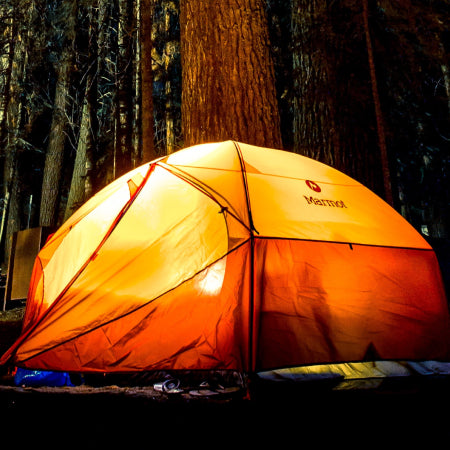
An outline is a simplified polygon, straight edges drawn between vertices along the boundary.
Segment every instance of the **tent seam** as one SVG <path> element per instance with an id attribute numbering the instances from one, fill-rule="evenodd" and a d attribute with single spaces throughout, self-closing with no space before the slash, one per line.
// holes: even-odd
<path id="1" fill-rule="evenodd" d="M 332 244 L 337 244 L 355 246 L 375 247 L 382 248 L 387 248 L 408 250 L 412 250 L 429 251 L 434 252 L 434 249 L 432 247 L 428 248 L 416 247 L 398 246 L 378 244 L 362 243 L 346 241 L 335 241 L 315 239 L 301 238 L 288 237 L 284 237 L 268 236 L 260 235 L 255 237 L 256 239 L 267 240 L 288 240 L 297 241 L 312 242 Z"/>

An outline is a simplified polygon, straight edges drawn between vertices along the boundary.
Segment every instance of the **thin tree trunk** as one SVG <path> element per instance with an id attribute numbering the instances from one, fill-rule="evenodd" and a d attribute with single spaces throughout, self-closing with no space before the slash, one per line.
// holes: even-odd
<path id="1" fill-rule="evenodd" d="M 265 12 L 265 2 L 261 0 L 227 0 L 219 2 L 203 2 L 199 0 L 181 0 L 180 5 L 180 17 L 182 76 L 182 132 L 185 146 L 211 141 L 219 141 L 231 139 L 256 145 L 277 148 L 281 147 L 280 123 L 275 88 L 273 63 L 270 56 L 267 20 Z"/>
<path id="2" fill-rule="evenodd" d="M 444 84 L 446 92 L 447 98 L 448 112 L 450 116 L 450 72 L 449 67 L 445 64 L 441 64 L 441 69 L 443 76 Z"/>
<path id="3" fill-rule="evenodd" d="M 10 193 L 8 189 L 5 189 L 5 190 L 3 198 L 3 205 L 1 218 L 0 223 L 0 242 L 2 242 L 3 234 L 5 227 L 7 214 L 8 212 L 9 201 Z M 9 256 L 9 250 L 7 253 L 8 253 Z"/>
<path id="4" fill-rule="evenodd" d="M 157 155 L 154 148 L 153 100 L 153 88 L 152 59 L 151 55 L 152 51 L 152 22 L 153 0 L 140 0 L 140 60 L 141 82 L 141 121 L 142 143 L 142 161 L 145 162 L 155 159 Z"/>
<path id="5" fill-rule="evenodd" d="M 116 27 L 118 4 L 117 0 L 110 1 L 106 0 L 98 0 L 98 36 L 97 40 L 98 56 L 97 64 L 98 80 L 98 95 L 97 99 L 98 107 L 96 114 L 99 122 L 98 128 L 102 130 L 103 137 L 106 135 L 111 136 L 109 145 L 104 151 L 104 155 L 98 155 L 97 160 L 102 157 L 106 159 L 105 172 L 101 179 L 98 179 L 94 190 L 98 190 L 115 179 L 116 128 L 117 94 L 117 90 L 109 88 L 112 85 L 117 85 L 117 33 L 110 33 Z M 98 140 L 102 139 L 99 135 Z"/>
<path id="6" fill-rule="evenodd" d="M 9 261 L 9 256 L 11 252 L 11 248 L 12 238 L 14 233 L 20 230 L 20 223 L 19 190 L 19 179 L 18 175 L 17 164 L 15 164 L 10 182 L 9 193 L 9 199 L 7 219 L 6 230 L 5 253 L 5 261 Z"/>
<path id="7" fill-rule="evenodd" d="M 140 0 L 135 0 L 133 10 L 134 22 L 133 45 L 133 87 L 132 108 L 133 112 L 132 125 L 132 167 L 134 168 L 141 164 L 142 159 L 141 140 L 142 132 L 141 127 L 142 123 L 141 116 L 141 73 L 140 36 Z"/>
<path id="8" fill-rule="evenodd" d="M 96 113 L 94 109 L 96 102 L 97 89 L 98 59 L 97 34 L 98 34 L 98 2 L 94 0 L 89 12 L 90 19 L 89 36 L 89 55 L 85 91 L 83 102 L 79 135 L 71 182 L 64 218 L 66 220 L 93 194 L 93 184 L 92 175 L 94 163 L 93 160 L 93 151 L 95 143 L 96 123 Z"/>
<path id="9" fill-rule="evenodd" d="M 119 0 L 119 16 L 118 49 L 117 80 L 116 129 L 115 174 L 116 177 L 130 170 L 132 166 L 132 129 L 133 115 L 131 101 L 133 97 L 132 45 L 133 25 L 133 4 L 131 0 Z"/>
<path id="10" fill-rule="evenodd" d="M 369 9 L 368 0 L 363 0 L 363 18 L 366 43 L 372 90 L 376 121 L 377 125 L 378 139 L 382 169 L 384 186 L 384 194 L 386 202 L 392 206 L 393 206 L 393 197 L 391 183 L 391 179 L 384 126 L 384 121 L 379 97 L 377 81 L 372 44 L 370 33 L 369 20 Z"/>
<path id="11" fill-rule="evenodd" d="M 166 43 L 164 54 L 164 65 L 167 78 L 165 82 L 165 96 L 166 100 L 165 111 L 166 139 L 166 151 L 168 155 L 175 151 L 175 130 L 173 112 L 174 107 L 173 102 L 173 96 L 172 81 L 170 75 L 171 67 L 174 55 L 177 51 L 177 46 L 175 42 L 171 41 Z M 165 26 L 168 26 L 167 21 Z"/>
<path id="12" fill-rule="evenodd" d="M 75 27 L 77 11 L 77 0 L 71 0 L 70 3 L 65 3 L 60 6 L 65 9 L 66 19 L 66 28 L 64 31 L 66 41 L 63 49 L 61 58 L 58 62 L 57 67 L 57 78 L 51 130 L 49 140 L 44 169 L 42 189 L 40 209 L 40 226 L 55 226 L 57 222 L 58 207 L 60 191 L 60 184 L 64 153 L 65 137 L 65 132 L 67 124 L 67 113 L 68 98 L 70 83 L 70 76 L 72 68 L 73 48 L 73 43 L 75 36 Z"/>
<path id="13" fill-rule="evenodd" d="M 87 155 L 92 144 L 91 133 L 91 107 L 88 96 L 86 95 L 83 103 L 82 116 L 80 128 L 80 132 L 70 188 L 65 213 L 64 220 L 66 220 L 77 210 L 88 197 L 90 191 L 92 191 L 92 187 L 89 182 L 88 175 L 91 169 Z"/>

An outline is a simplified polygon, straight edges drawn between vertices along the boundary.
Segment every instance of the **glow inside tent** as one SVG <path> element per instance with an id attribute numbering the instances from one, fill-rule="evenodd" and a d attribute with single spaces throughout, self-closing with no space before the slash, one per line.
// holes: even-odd
<path id="1" fill-rule="evenodd" d="M 251 372 L 298 366 L 379 360 L 449 360 L 449 311 L 435 252 L 414 228 L 387 204 L 360 183 L 327 165 L 292 153 L 227 141 L 188 148 L 139 167 L 113 182 L 88 201 L 52 236 L 36 258 L 21 337 L 3 357 L 24 368 L 88 372 L 127 372 L 157 370 L 227 369 Z"/>

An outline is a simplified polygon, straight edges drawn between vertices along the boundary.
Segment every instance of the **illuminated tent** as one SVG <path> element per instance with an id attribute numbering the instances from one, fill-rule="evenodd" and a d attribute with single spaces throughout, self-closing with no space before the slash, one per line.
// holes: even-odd
<path id="1" fill-rule="evenodd" d="M 157 370 L 226 369 L 251 372 L 303 365 L 374 360 L 449 360 L 449 313 L 437 259 L 429 245 L 399 214 L 361 184 L 327 165 L 292 153 L 227 141 L 188 148 L 141 166 L 111 183 L 80 208 L 49 240 L 36 258 L 21 337 L 1 359 L 25 368 L 88 372 L 128 372 Z"/>

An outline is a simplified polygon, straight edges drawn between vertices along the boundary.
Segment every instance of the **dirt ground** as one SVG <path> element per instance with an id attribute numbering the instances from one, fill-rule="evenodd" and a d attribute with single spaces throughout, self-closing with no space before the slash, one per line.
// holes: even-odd
<path id="1" fill-rule="evenodd" d="M 94 449 L 115 448 L 128 449 L 135 445 L 144 448 L 191 446 L 198 448 L 272 447 L 313 445 L 322 447 L 367 446 L 390 448 L 405 448 L 409 445 L 448 448 L 450 441 L 450 381 L 447 377 L 395 379 L 384 382 L 370 389 L 361 385 L 339 384 L 336 380 L 295 383 L 289 382 L 269 382 L 255 378 L 245 388 L 207 396 L 191 395 L 200 387 L 182 382 L 178 393 L 165 393 L 155 389 L 156 378 L 146 383 L 133 384 L 113 383 L 88 383 L 73 387 L 25 387 L 15 386 L 10 372 L 4 368 L 0 376 L 0 429 L 2 442 L 11 441 L 11 447 L 23 449 L 38 445 L 43 448 L 71 448 Z M 18 337 L 23 311 L 16 310 L 0 314 L 0 348 L 2 352 Z"/>
<path id="2" fill-rule="evenodd" d="M 2 438 L 11 436 L 21 449 L 38 444 L 44 448 L 130 448 L 135 445 L 144 448 L 187 446 L 191 445 L 197 448 L 233 448 L 237 446 L 270 447 L 314 445 L 339 447 L 369 445 L 386 448 L 406 448 L 412 444 L 416 448 L 448 447 L 450 441 L 449 384 L 436 382 L 427 386 L 391 386 L 376 392 L 359 390 L 335 391 L 329 386 L 320 385 L 275 387 L 261 385 L 255 388 L 251 398 L 246 400 L 241 396 L 195 398 L 186 394 L 162 394 L 150 387 L 121 387 L 115 386 L 63 388 L 26 388 L 2 386 L 0 390 L 0 401 Z"/>
<path id="3" fill-rule="evenodd" d="M 25 308 L 21 306 L 8 309 L 5 311 L 0 311 L 0 354 L 3 354 L 16 339 L 20 334 Z"/>

